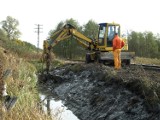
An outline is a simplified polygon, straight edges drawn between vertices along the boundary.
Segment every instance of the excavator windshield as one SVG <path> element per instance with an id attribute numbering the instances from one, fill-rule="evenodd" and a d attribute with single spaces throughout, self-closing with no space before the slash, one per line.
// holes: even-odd
<path id="1" fill-rule="evenodd" d="M 99 46 L 104 46 L 105 43 L 104 38 L 105 40 L 106 27 L 107 26 L 100 26 L 99 30 L 98 43 Z"/>
<path id="2" fill-rule="evenodd" d="M 114 37 L 115 33 L 118 33 L 119 37 L 120 35 L 120 26 L 121 25 L 117 24 L 112 23 L 114 24 L 110 23 L 111 24 L 107 23 L 100 23 L 102 24 L 98 24 L 100 25 L 99 28 L 98 43 L 99 47 L 101 48 L 112 47 L 112 41 Z"/>

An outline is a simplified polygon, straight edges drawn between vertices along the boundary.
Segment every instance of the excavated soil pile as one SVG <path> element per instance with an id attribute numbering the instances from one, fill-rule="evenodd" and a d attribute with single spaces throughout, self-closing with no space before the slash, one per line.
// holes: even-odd
<path id="1" fill-rule="evenodd" d="M 61 67 L 55 69 L 50 72 L 50 74 L 39 74 L 39 85 L 44 87 L 39 87 L 45 92 L 50 92 L 50 95 L 53 95 L 64 101 L 65 106 L 66 106 L 81 120 L 160 120 L 160 76 L 159 72 L 155 71 L 147 71 L 140 67 L 136 67 L 132 66 L 124 68 L 116 72 L 113 67 L 109 67 L 101 64 L 96 63 L 92 64 L 79 63 L 77 64 L 68 64 Z"/>

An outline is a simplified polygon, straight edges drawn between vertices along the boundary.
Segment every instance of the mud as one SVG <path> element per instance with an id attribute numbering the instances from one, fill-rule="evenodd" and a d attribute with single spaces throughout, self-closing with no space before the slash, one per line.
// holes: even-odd
<path id="1" fill-rule="evenodd" d="M 160 76 L 158 72 L 152 71 L 146 71 L 139 67 L 125 67 L 119 71 L 115 71 L 113 67 L 106 66 L 102 64 L 87 64 L 83 63 L 79 64 L 68 64 L 58 68 L 53 69 L 49 74 L 39 74 L 39 89 L 40 91 L 55 97 L 62 100 L 67 107 L 81 120 L 159 120 L 160 118 L 159 90 Z"/>

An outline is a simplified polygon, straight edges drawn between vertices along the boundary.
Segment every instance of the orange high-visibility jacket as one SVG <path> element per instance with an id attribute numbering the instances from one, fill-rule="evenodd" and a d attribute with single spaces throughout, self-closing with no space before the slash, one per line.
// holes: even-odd
<path id="1" fill-rule="evenodd" d="M 120 49 L 124 46 L 124 42 L 125 41 L 121 40 L 121 37 L 120 39 L 118 35 L 115 35 L 115 36 L 113 40 L 113 51 L 116 49 Z"/>

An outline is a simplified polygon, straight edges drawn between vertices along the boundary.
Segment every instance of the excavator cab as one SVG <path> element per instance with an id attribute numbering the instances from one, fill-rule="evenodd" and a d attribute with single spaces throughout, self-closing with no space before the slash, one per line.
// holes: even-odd
<path id="1" fill-rule="evenodd" d="M 115 33 L 117 33 L 120 37 L 120 26 L 119 24 L 111 23 L 100 23 L 99 26 L 98 42 L 98 48 L 102 51 L 112 51 L 112 43 Z"/>
<path id="2" fill-rule="evenodd" d="M 121 37 L 120 29 L 120 25 L 115 23 L 100 23 L 99 26 L 99 31 L 97 43 L 97 48 L 100 52 L 101 51 L 98 55 L 98 57 L 99 61 L 104 62 L 113 63 L 113 52 L 112 54 L 113 48 L 112 41 L 113 41 L 115 33 L 116 33 Z M 122 63 L 129 64 L 130 64 L 130 60 L 133 58 L 134 58 L 135 53 L 133 52 L 127 52 L 128 50 L 128 42 L 126 38 L 122 38 L 125 43 L 125 45 L 122 49 L 123 51 L 121 53 L 121 57 Z"/>

